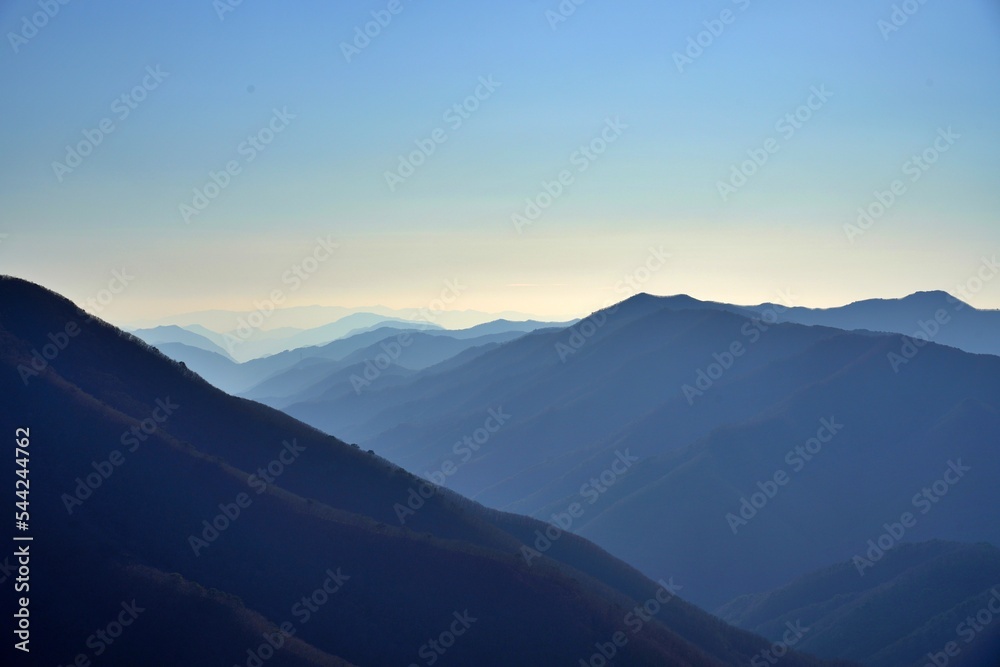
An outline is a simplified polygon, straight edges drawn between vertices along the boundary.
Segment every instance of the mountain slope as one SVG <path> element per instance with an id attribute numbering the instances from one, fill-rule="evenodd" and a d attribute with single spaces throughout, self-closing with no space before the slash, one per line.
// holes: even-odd
<path id="1" fill-rule="evenodd" d="M 207 381 L 216 386 L 226 385 L 228 381 L 236 371 L 238 364 L 227 357 L 199 348 L 179 343 L 160 343 L 152 346 L 169 358 L 182 363 Z"/>
<path id="2" fill-rule="evenodd" d="M 810 628 L 798 647 L 826 657 L 857 660 L 873 667 L 924 666 L 929 655 L 942 654 L 949 643 L 955 643 L 947 664 L 987 665 L 976 652 L 1000 658 L 996 640 L 1000 639 L 1000 622 L 983 625 L 968 621 L 993 602 L 993 610 L 1000 610 L 1000 550 L 988 544 L 969 545 L 943 542 L 903 544 L 887 552 L 878 569 L 873 569 L 869 576 L 859 577 L 855 563 L 841 563 L 802 577 L 774 591 L 740 598 L 719 608 L 721 618 L 774 639 L 781 637 L 787 622 L 800 623 Z M 996 617 L 997 611 L 986 615 Z"/>
<path id="3" fill-rule="evenodd" d="M 269 637 L 289 647 L 275 652 L 275 664 L 408 664 L 431 656 L 430 639 L 453 633 L 438 661 L 443 665 L 577 664 L 620 633 L 628 640 L 615 650 L 624 665 L 747 665 L 769 642 L 720 623 L 581 539 L 568 535 L 529 565 L 522 555 L 522 540 L 547 526 L 525 518 L 491 512 L 447 492 L 430 494 L 401 527 L 398 507 L 411 500 L 420 481 L 400 469 L 259 404 L 226 395 L 132 337 L 88 317 L 64 299 L 22 280 L 0 279 L 0 386 L 6 399 L 4 429 L 29 428 L 32 476 L 31 531 L 36 538 L 32 559 L 33 651 L 40 662 L 67 663 L 78 654 L 96 655 L 88 636 L 128 608 L 135 617 L 120 640 L 101 648 L 115 664 L 204 664 L 193 656 L 206 655 L 221 664 L 251 664 Z M 636 628 L 633 607 L 659 595 L 664 601 Z M 810 657 L 789 655 L 786 665 L 821 664 Z"/>
<path id="4" fill-rule="evenodd" d="M 381 327 L 390 327 L 415 330 L 438 330 L 440 326 L 424 321 L 413 321 L 390 317 L 373 313 L 360 312 L 347 315 L 327 324 L 291 333 L 287 336 L 277 337 L 263 337 L 253 336 L 237 345 L 244 360 L 270 356 L 286 351 L 307 347 L 321 346 L 336 340 Z"/>
<path id="5" fill-rule="evenodd" d="M 398 463 L 484 503 L 546 519 L 581 500 L 587 509 L 572 527 L 647 573 L 676 572 L 694 584 L 693 599 L 710 607 L 741 594 L 779 585 L 790 577 L 850 557 L 906 510 L 914 511 L 912 496 L 940 478 L 953 460 L 966 462 L 975 468 L 913 531 L 913 538 L 1000 542 L 1000 525 L 973 508 L 1000 502 L 993 480 L 1000 474 L 1000 360 L 932 343 L 918 348 L 901 336 L 775 322 L 704 304 L 692 310 L 690 300 L 641 295 L 565 330 L 536 332 L 434 373 L 424 372 L 372 392 L 309 400 L 288 406 L 288 412 L 326 430 L 338 431 Z M 743 503 L 779 472 L 787 476 L 779 494 L 760 512 L 744 509 L 752 523 L 738 514 Z M 816 436 L 825 421 L 837 425 L 834 443 L 808 459 L 794 451 Z M 483 432 L 491 408 L 511 416 L 493 433 Z"/>
<path id="6" fill-rule="evenodd" d="M 680 450 L 652 454 L 639 474 L 628 476 L 608 494 L 608 500 L 580 531 L 642 569 L 661 567 L 665 562 L 703 586 L 700 599 L 709 606 L 746 591 L 747 581 L 761 588 L 773 587 L 790 577 L 864 552 L 868 539 L 876 539 L 908 511 L 915 521 L 905 532 L 907 539 L 946 539 L 1000 543 L 1000 524 L 975 508 L 994 505 L 1000 500 L 994 480 L 1000 473 L 1000 360 L 934 345 L 924 348 L 904 374 L 894 374 L 886 356 L 905 343 L 898 337 L 868 338 L 845 334 L 746 377 L 713 388 L 712 399 L 719 405 L 749 406 L 755 413 L 726 421 L 706 402 L 699 415 L 679 398 L 655 412 L 616 444 L 651 453 L 650 434 L 681 431 L 698 416 L 717 426 Z M 664 531 L 638 540 L 639 530 L 654 523 Z M 816 360 L 833 360 L 840 356 L 846 363 L 825 369 Z M 684 547 L 668 536 L 685 534 Z M 921 495 L 930 486 L 939 489 L 928 498 Z M 802 382 L 780 391 L 794 377 Z"/>
<path id="7" fill-rule="evenodd" d="M 130 332 L 151 346 L 157 347 L 163 344 L 180 344 L 216 354 L 225 358 L 230 361 L 236 362 L 222 346 L 207 336 L 176 325 L 167 325 L 146 329 L 138 329 Z"/>
<path id="8" fill-rule="evenodd" d="M 261 401 L 280 408 L 286 403 L 329 394 L 333 395 L 350 392 L 357 393 L 377 382 L 381 384 L 387 376 L 396 375 L 408 376 L 410 370 L 420 370 L 445 361 L 469 349 L 508 341 L 524 335 L 519 331 L 507 331 L 470 337 L 456 338 L 441 332 L 428 333 L 404 331 L 390 334 L 376 342 L 356 350 L 339 359 L 308 358 L 288 369 L 274 374 L 239 395 Z M 327 350 L 316 350 L 327 355 Z M 349 374 L 344 371 L 349 368 L 353 369 Z"/>
<path id="9" fill-rule="evenodd" d="M 1000 311 L 976 309 L 945 292 L 937 291 L 916 293 L 900 299 L 870 299 L 835 308 L 815 309 L 799 307 L 778 309 L 780 320 L 811 325 L 821 325 L 851 330 L 860 329 L 896 333 L 909 336 L 923 337 L 970 352 L 1000 355 Z M 749 309 L 759 312 L 774 308 L 774 304 L 763 304 Z M 941 322 L 935 322 L 935 317 L 939 312 L 944 314 Z"/>

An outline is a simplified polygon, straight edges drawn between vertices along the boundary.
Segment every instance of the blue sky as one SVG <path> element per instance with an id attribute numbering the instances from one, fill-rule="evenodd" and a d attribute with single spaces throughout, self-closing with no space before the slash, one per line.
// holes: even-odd
<path id="1" fill-rule="evenodd" d="M 644 291 L 744 303 L 776 300 L 784 290 L 799 304 L 821 306 L 965 284 L 1000 247 L 1000 124 L 1000 5 L 991 0 L 911 0 L 912 15 L 889 33 L 893 2 L 850 0 L 834 3 L 727 0 L 681 3 L 587 1 L 556 23 L 560 2 L 269 2 L 246 0 L 226 12 L 210 0 L 133 4 L 71 0 L 34 32 L 24 24 L 42 10 L 37 2 L 0 2 L 3 131 L 0 138 L 0 270 L 40 282 L 80 302 L 101 290 L 122 267 L 136 277 L 102 315 L 118 322 L 207 308 L 250 309 L 253 302 L 280 288 L 290 304 L 424 306 L 455 278 L 468 287 L 452 307 L 490 311 L 513 310 L 551 317 L 583 314 L 636 290 L 615 288 L 625 276 Z M 293 291 L 280 277 L 314 251 L 319 237 L 336 240 L 337 251 Z M 185 217 L 182 207 L 232 161 L 239 170 L 203 211 Z M 771 138 L 774 153 L 724 199 L 719 184 Z M 71 172 L 52 165 L 106 121 L 114 127 Z M 518 230 L 511 217 L 525 212 L 564 171 L 569 182 L 536 220 Z M 902 194 L 860 234 L 844 230 L 898 180 Z M 385 178 L 419 142 L 435 148 L 410 175 L 390 189 Z M 372 11 L 392 19 L 347 61 L 343 47 L 373 19 Z M 1000 308 L 1000 281 L 984 283 L 969 300 L 979 307 Z M 625 127 L 590 160 L 577 151 L 600 137 L 609 122 Z M 283 127 L 261 151 L 243 143 L 270 125 Z M 714 27 L 699 38 L 706 47 L 679 71 L 675 55 Z M 914 181 L 910 158 L 926 151 L 937 160 Z M 480 97 L 458 126 L 451 108 L 477 93 Z M 653 248 L 670 253 L 664 266 L 644 271 Z M 802 116 L 790 137 L 775 124 L 798 111 Z M 829 90 L 829 97 L 803 112 L 813 90 Z M 951 127 L 951 143 L 934 141 Z"/>

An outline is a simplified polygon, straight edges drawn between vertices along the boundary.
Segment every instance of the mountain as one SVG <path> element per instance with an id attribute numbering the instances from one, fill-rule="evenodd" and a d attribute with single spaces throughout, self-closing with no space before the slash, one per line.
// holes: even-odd
<path id="1" fill-rule="evenodd" d="M 1000 359 L 932 343 L 921 346 L 902 336 L 775 322 L 772 314 L 755 319 L 726 308 L 640 295 L 564 330 L 534 332 L 436 373 L 425 371 L 392 385 L 330 400 L 317 398 L 286 406 L 287 413 L 327 431 L 341 433 L 397 463 L 490 506 L 547 519 L 574 502 L 586 502 L 587 511 L 572 528 L 648 574 L 671 570 L 693 583 L 692 600 L 711 608 L 739 595 L 774 588 L 794 576 L 852 557 L 908 511 L 918 519 L 906 538 L 1000 542 L 1000 525 L 976 508 L 996 505 L 1000 492 L 993 482 L 1000 474 Z M 945 477 L 959 484 L 943 499 L 912 498 Z M 510 415 L 502 427 L 489 432 L 490 409 Z"/>
<path id="2" fill-rule="evenodd" d="M 525 410 L 547 409 L 554 404 L 543 401 L 559 401 L 557 394 L 575 396 L 586 390 L 596 376 L 589 378 L 565 374 L 570 367 L 563 362 L 576 354 L 576 349 L 567 343 L 580 327 L 587 328 L 594 318 L 603 318 L 590 338 L 578 333 L 581 346 L 591 340 L 598 341 L 634 320 L 664 307 L 657 297 L 638 295 L 616 307 L 613 314 L 598 314 L 565 330 L 533 332 L 489 354 L 476 357 L 472 363 L 455 369 L 449 375 L 431 374 L 401 388 L 385 392 L 371 391 L 348 401 L 304 401 L 288 410 L 320 428 L 340 429 L 355 438 L 365 438 L 410 419 L 406 406 L 416 397 L 422 404 L 423 419 L 438 418 L 444 423 L 455 423 L 455 417 L 468 407 L 481 414 L 485 409 L 480 398 L 482 380 L 488 379 L 489 389 L 497 392 L 494 401 L 512 398 L 508 393 L 527 392 L 517 401 L 526 404 Z M 577 433 L 590 433 L 586 427 L 578 426 L 559 433 L 566 442 L 574 442 Z M 383 410 L 393 412 L 385 418 L 374 416 Z M 631 382 L 623 371 L 619 378 L 624 382 Z M 622 419 L 619 414 L 611 415 L 611 421 Z M 598 391 L 610 391 L 593 382 Z M 598 419 L 600 413 L 593 412 L 590 420 Z M 557 345 L 564 345 L 569 350 L 563 353 Z M 631 393 L 642 399 L 634 386 Z M 551 383 L 557 383 L 559 387 L 548 389 Z"/>
<path id="3" fill-rule="evenodd" d="M 914 544 L 902 544 L 890 550 L 870 576 L 859 577 L 855 562 L 840 563 L 801 577 L 780 588 L 765 593 L 744 596 L 719 608 L 721 618 L 775 640 L 782 636 L 788 623 L 798 623 L 809 628 L 798 647 L 824 657 L 856 660 L 872 667 L 922 667 L 927 664 L 970 665 L 992 665 L 990 658 L 1000 657 L 1000 623 L 976 621 L 977 615 L 995 619 L 1000 613 L 1000 550 L 989 544 L 958 544 L 938 541 Z"/>
<path id="4" fill-rule="evenodd" d="M 221 334 L 198 324 L 191 324 L 181 327 L 182 328 L 200 335 L 208 339 L 220 347 L 226 348 L 225 337 Z"/>
<path id="5" fill-rule="evenodd" d="M 293 329 L 285 336 L 263 336 L 255 332 L 247 339 L 234 338 L 230 341 L 235 354 L 239 355 L 240 360 L 245 361 L 305 347 L 321 346 L 336 340 L 369 330 L 389 326 L 414 330 L 430 330 L 441 329 L 437 325 L 423 321 L 412 321 L 395 318 L 387 318 L 381 314 L 363 313 L 354 313 L 324 325 L 303 330 Z M 234 336 L 239 332 L 229 332 Z"/>
<path id="6" fill-rule="evenodd" d="M 601 652 L 627 665 L 750 665 L 772 647 L 769 641 L 727 625 L 683 601 L 666 573 L 655 583 L 584 540 L 534 520 L 485 509 L 450 492 L 429 487 L 398 467 L 267 407 L 223 393 L 137 339 L 85 314 L 65 299 L 23 280 L 0 278 L 0 388 L 5 398 L 4 424 L 33 483 L 22 537 L 29 537 L 30 590 L 26 589 L 32 659 L 39 664 L 81 664 L 98 657 L 107 664 L 370 665 L 396 664 L 509 665 L 605 664 Z M 786 665 L 819 665 L 823 662 L 794 652 L 782 658 Z M 526 541 L 543 551 L 526 557 Z M 552 537 L 549 546 L 539 540 L 546 530 Z"/>
<path id="7" fill-rule="evenodd" d="M 183 362 L 192 370 L 214 385 L 230 393 L 237 394 L 252 388 L 269 377 L 294 368 L 300 368 L 327 360 L 338 361 L 358 350 L 400 334 L 403 330 L 387 327 L 381 327 L 374 330 L 357 334 L 320 346 L 304 347 L 240 363 L 224 364 L 218 358 L 194 353 L 189 349 L 172 345 L 160 344 L 156 347 L 175 360 Z"/>
<path id="8" fill-rule="evenodd" d="M 380 346 L 394 349 L 400 339 L 407 343 L 399 358 L 392 358 L 394 371 L 378 368 L 380 376 L 404 374 L 409 370 L 422 369 L 439 363 L 470 348 L 510 340 L 545 323 L 531 321 L 521 322 L 498 321 L 469 329 L 452 331 L 438 329 L 420 330 L 409 328 L 407 323 L 401 322 L 356 332 L 323 345 L 302 347 L 236 364 L 226 364 L 211 356 L 193 353 L 190 349 L 159 343 L 156 347 L 175 360 L 182 362 L 214 385 L 228 392 L 268 401 L 274 406 L 283 405 L 287 397 L 316 395 L 339 383 L 342 376 L 351 392 L 356 388 L 350 384 L 351 372 L 345 376 L 340 372 L 346 367 L 361 364 L 359 374 L 363 375 L 367 361 L 378 359 L 387 351 Z"/>
<path id="9" fill-rule="evenodd" d="M 564 328 L 573 324 L 576 320 L 561 322 L 544 322 L 535 320 L 513 321 L 502 318 L 459 330 L 439 330 L 435 333 L 442 333 L 457 338 L 470 338 L 493 334 L 516 332 L 526 333 L 547 328 Z"/>
<path id="10" fill-rule="evenodd" d="M 400 331 L 338 359 L 307 358 L 288 369 L 274 374 L 240 395 L 264 402 L 273 407 L 281 407 L 290 402 L 315 397 L 324 397 L 327 401 L 343 394 L 360 392 L 376 384 L 382 385 L 388 376 L 403 377 L 410 375 L 409 371 L 420 370 L 445 361 L 469 349 L 508 341 L 524 335 L 518 330 L 458 338 L 439 332 Z"/>
<path id="11" fill-rule="evenodd" d="M 777 311 L 780 320 L 804 324 L 828 326 L 851 330 L 856 329 L 897 333 L 959 348 L 969 352 L 1000 355 L 1000 310 L 979 310 L 943 291 L 915 293 L 900 299 L 870 299 L 835 308 L 817 309 L 797 307 L 784 309 L 773 304 L 765 304 L 749 308 L 760 313 L 771 308 Z"/>
<path id="12" fill-rule="evenodd" d="M 154 346 L 177 343 L 216 354 L 230 360 L 234 361 L 227 351 L 208 336 L 194 332 L 182 327 L 172 325 L 155 327 L 150 329 L 138 329 L 131 332 L 131 333 L 150 345 Z"/>
<path id="13" fill-rule="evenodd" d="M 509 320 L 529 320 L 534 318 L 526 314 L 512 311 L 493 313 L 470 310 L 440 310 L 432 312 L 427 308 L 411 308 L 397 309 L 380 306 L 347 307 L 314 305 L 276 308 L 267 317 L 267 331 L 284 328 L 303 330 L 320 327 L 356 313 L 372 313 L 388 320 L 393 319 L 426 322 L 448 329 L 462 329 L 501 318 Z M 166 317 L 127 323 L 129 329 L 148 328 L 163 325 L 176 325 L 185 327 L 200 326 L 213 331 L 233 331 L 239 324 L 240 320 L 246 321 L 259 312 L 216 309 L 174 315 Z"/>
<path id="14" fill-rule="evenodd" d="M 182 363 L 190 369 L 196 372 L 211 383 L 217 386 L 224 385 L 228 382 L 227 378 L 235 374 L 238 364 L 228 357 L 213 352 L 179 343 L 162 343 L 152 346 L 165 355 L 174 360 Z"/>

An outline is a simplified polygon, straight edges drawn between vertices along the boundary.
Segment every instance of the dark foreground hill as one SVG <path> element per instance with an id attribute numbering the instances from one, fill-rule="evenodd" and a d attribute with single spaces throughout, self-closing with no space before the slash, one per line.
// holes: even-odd
<path id="1" fill-rule="evenodd" d="M 604 664 L 603 651 L 618 665 L 750 665 L 770 648 L 770 642 L 727 625 L 682 601 L 684 581 L 672 582 L 668 571 L 655 583 L 585 541 L 526 518 L 489 511 L 448 492 L 434 493 L 405 471 L 264 406 L 228 396 L 134 338 L 86 315 L 66 300 L 31 283 L 5 277 L 0 280 L 0 392 L 4 398 L 3 430 L 13 448 L 17 436 L 31 481 L 28 511 L 29 562 L 30 661 L 6 664 L 222 665 L 563 665 Z M 789 653 L 782 665 L 819 665 L 814 658 Z M 554 536 L 551 548 L 539 541 L 536 533 L 548 530 Z M 544 551 L 527 561 L 524 540 Z"/>

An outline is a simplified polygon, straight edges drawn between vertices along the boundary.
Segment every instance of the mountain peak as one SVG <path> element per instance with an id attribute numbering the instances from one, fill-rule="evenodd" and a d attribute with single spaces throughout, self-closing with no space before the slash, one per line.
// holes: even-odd
<path id="1" fill-rule="evenodd" d="M 618 304 L 619 306 L 642 305 L 655 305 L 661 307 L 686 308 L 687 307 L 699 307 L 704 306 L 707 302 L 699 300 L 686 294 L 681 294 L 664 296 L 656 295 L 645 292 L 639 292 L 632 296 L 625 299 Z"/>
<path id="2" fill-rule="evenodd" d="M 953 306 L 960 304 L 967 307 L 972 307 L 944 290 L 933 290 L 929 291 L 918 291 L 899 299 L 901 302 L 934 304 L 940 303 L 946 303 Z"/>

